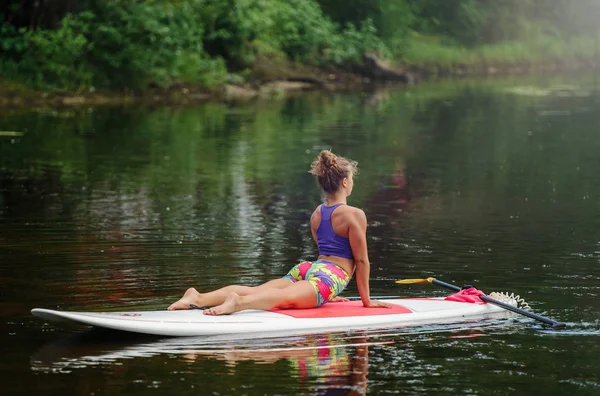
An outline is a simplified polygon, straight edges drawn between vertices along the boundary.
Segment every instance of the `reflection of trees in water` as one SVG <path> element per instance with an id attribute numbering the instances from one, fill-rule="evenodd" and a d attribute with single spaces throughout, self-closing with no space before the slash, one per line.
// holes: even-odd
<path id="1" fill-rule="evenodd" d="M 410 214 L 412 200 L 418 196 L 412 176 L 408 174 L 404 164 L 404 159 L 398 159 L 389 175 L 381 175 L 378 188 L 372 190 L 370 195 L 363 205 L 368 217 L 369 255 L 373 264 L 378 268 L 386 270 L 393 266 L 398 272 L 405 261 L 399 255 L 397 243 L 402 240 L 405 234 L 406 223 L 406 216 Z M 386 272 L 377 271 L 382 275 Z"/>
<path id="2" fill-rule="evenodd" d="M 192 281 L 207 282 L 211 288 L 243 279 L 261 281 L 280 275 L 300 259 L 310 259 L 317 253 L 307 224 L 311 211 L 320 202 L 313 178 L 306 173 L 311 160 L 324 147 L 358 160 L 361 170 L 349 203 L 364 208 L 369 217 L 370 254 L 374 263 L 408 261 L 399 255 L 401 250 L 421 251 L 433 240 L 438 251 L 471 250 L 486 256 L 482 249 L 501 241 L 507 232 L 529 240 L 533 234 L 546 235 L 547 213 L 568 213 L 581 220 L 575 228 L 591 225 L 592 198 L 598 189 L 593 167 L 598 149 L 590 129 L 598 120 L 593 111 L 573 117 L 535 118 L 528 109 L 536 108 L 531 99 L 470 88 L 431 98 L 385 90 L 370 99 L 364 95 L 336 96 L 309 96 L 264 104 L 233 106 L 214 104 L 187 109 L 148 109 L 136 107 L 16 115 L 1 124 L 26 132 L 8 151 L 3 149 L 3 175 L 19 174 L 19 182 L 2 176 L 2 221 L 26 222 L 35 219 L 60 231 L 51 232 L 40 227 L 26 236 L 30 241 L 63 239 L 47 247 L 61 256 L 62 268 L 75 262 L 99 266 L 102 260 L 116 266 L 142 268 L 142 262 L 157 270 L 161 281 L 174 286 L 176 270 Z M 561 238 L 573 237 L 566 228 L 553 232 Z M 100 270 L 80 276 L 101 276 Z M 199 276 L 208 269 L 213 276 Z M 548 243 L 540 236 L 537 243 Z"/>
<path id="3" fill-rule="evenodd" d="M 63 207 L 52 206 L 40 215 L 40 221 L 50 224 L 58 220 L 65 229 L 59 249 L 68 258 L 60 265 L 79 268 L 77 278 L 113 279 L 100 264 L 100 260 L 113 269 L 146 268 L 148 264 L 162 273 L 162 280 L 177 263 L 188 278 L 200 273 L 203 267 L 226 263 L 223 271 L 229 276 L 242 275 L 258 281 L 283 273 L 299 260 L 312 258 L 317 253 L 308 226 L 309 215 L 318 202 L 318 191 L 312 178 L 305 172 L 323 140 L 331 138 L 320 130 L 347 116 L 347 102 L 338 98 L 325 98 L 316 96 L 271 103 L 267 107 L 211 105 L 190 109 L 109 108 L 86 111 L 43 112 L 16 117 L 8 122 L 17 129 L 27 131 L 20 145 L 11 154 L 12 168 L 28 172 L 42 163 L 51 164 L 56 174 L 53 179 L 61 189 L 43 186 Z M 153 258 L 166 254 L 170 263 L 153 263 Z M 35 204 L 18 198 L 25 213 Z M 17 202 L 13 199 L 6 210 L 16 209 Z M 343 136 L 331 137 L 333 142 L 344 142 Z M 214 282 L 214 277 L 202 277 L 203 281 Z M 39 190 L 33 201 L 47 192 Z M 130 291 L 136 286 L 127 281 Z"/>
<path id="4" fill-rule="evenodd" d="M 540 262 L 562 266 L 557 257 L 557 252 L 589 250 L 581 236 L 588 235 L 595 226 L 589 215 L 592 210 L 589 197 L 600 189 L 590 165 L 597 162 L 598 143 L 595 126 L 600 121 L 595 113 L 583 113 L 552 117 L 536 114 L 541 105 L 577 106 L 580 99 L 572 100 L 563 96 L 558 101 L 543 97 L 536 99 L 514 95 L 464 89 L 452 97 L 423 101 L 415 110 L 413 121 L 419 130 L 412 140 L 415 146 L 406 160 L 406 169 L 416 170 L 412 175 L 420 184 L 418 198 L 412 201 L 410 221 L 414 237 L 430 241 L 434 251 L 453 253 L 460 264 L 476 261 L 478 265 L 502 259 L 504 271 L 509 268 L 519 271 L 525 266 L 543 272 Z M 502 275 L 498 267 L 488 265 L 485 273 Z M 569 227 L 557 226 L 554 219 L 569 219 Z"/>
<path id="5" fill-rule="evenodd" d="M 37 219 L 43 219 L 49 217 L 59 218 L 62 211 L 69 208 L 62 205 L 62 195 L 65 189 L 61 179 L 62 172 L 60 168 L 53 166 L 41 166 L 36 169 L 27 171 L 18 169 L 0 170 L 0 199 L 1 207 L 0 211 L 1 219 L 5 222 L 17 221 L 24 218 Z"/>

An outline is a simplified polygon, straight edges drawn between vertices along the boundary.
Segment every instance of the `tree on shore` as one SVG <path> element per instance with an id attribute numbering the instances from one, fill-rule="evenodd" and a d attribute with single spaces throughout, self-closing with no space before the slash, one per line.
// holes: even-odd
<path id="1" fill-rule="evenodd" d="M 92 87 L 114 89 L 142 89 L 153 86 L 165 87 L 182 82 L 208 86 L 222 84 L 230 73 L 247 74 L 258 56 L 319 66 L 351 68 L 362 65 L 364 52 L 370 51 L 405 62 L 473 62 L 484 58 L 489 46 L 497 46 L 493 58 L 502 61 L 531 61 L 531 57 L 581 57 L 596 52 L 599 32 L 600 0 L 455 0 L 449 1 L 429 0 L 84 0 L 6 0 L 0 6 L 0 75 L 40 88 L 76 90 Z M 484 48 L 484 53 L 468 56 L 463 52 L 473 48 Z M 563 44 L 576 37 L 578 44 Z"/>

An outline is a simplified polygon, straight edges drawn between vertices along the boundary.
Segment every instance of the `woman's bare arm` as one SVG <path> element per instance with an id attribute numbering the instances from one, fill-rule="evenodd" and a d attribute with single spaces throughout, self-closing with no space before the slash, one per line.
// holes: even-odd
<path id="1" fill-rule="evenodd" d="M 313 212 L 310 219 L 311 232 L 315 243 L 318 243 L 316 232 L 318 228 L 320 222 L 320 218 L 319 207 L 313 211 Z"/>
<path id="2" fill-rule="evenodd" d="M 357 208 L 352 215 L 349 227 L 349 238 L 356 266 L 356 279 L 358 290 L 364 307 L 390 307 L 389 304 L 370 299 L 370 288 L 369 284 L 370 274 L 370 264 L 368 256 L 367 242 L 366 237 L 367 221 L 366 216 L 363 210 Z"/>

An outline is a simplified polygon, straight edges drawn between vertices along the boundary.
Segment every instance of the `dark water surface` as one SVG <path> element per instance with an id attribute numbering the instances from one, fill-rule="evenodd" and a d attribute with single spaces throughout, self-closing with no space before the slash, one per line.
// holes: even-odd
<path id="1" fill-rule="evenodd" d="M 0 112 L 0 192 L 0 364 L 4 394 L 184 394 L 213 395 L 246 394 L 381 394 L 600 394 L 600 102 L 594 79 L 529 78 L 517 80 L 427 83 L 413 88 L 339 95 L 309 94 L 300 97 L 236 105 L 211 104 L 189 108 L 103 108 Z M 536 312 L 568 323 L 567 331 L 555 331 L 529 319 L 253 340 L 208 338 L 166 339 L 130 336 L 46 323 L 28 313 L 34 307 L 92 311 L 163 309 L 192 285 L 203 291 L 233 283 L 255 285 L 283 274 L 297 261 L 316 257 L 307 219 L 321 198 L 307 167 L 322 147 L 358 160 L 361 170 L 349 203 L 363 208 L 368 216 L 372 295 L 441 296 L 448 292 L 431 286 L 398 286 L 395 279 L 433 276 L 454 284 L 472 283 L 484 291 L 518 292 Z M 358 295 L 354 282 L 344 295 Z"/>

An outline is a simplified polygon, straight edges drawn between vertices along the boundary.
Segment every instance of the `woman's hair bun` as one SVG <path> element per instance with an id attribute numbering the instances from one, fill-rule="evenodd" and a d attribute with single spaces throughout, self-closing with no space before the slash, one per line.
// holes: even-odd
<path id="1" fill-rule="evenodd" d="M 319 158 L 323 166 L 327 169 L 328 169 L 336 165 L 336 162 L 337 156 L 330 151 L 328 150 L 322 150 L 319 156 Z"/>
<path id="2" fill-rule="evenodd" d="M 357 173 L 358 171 L 356 162 L 336 155 L 329 150 L 322 150 L 316 159 L 312 162 L 310 171 L 308 172 L 318 177 L 317 178 L 318 182 L 322 189 L 327 193 L 331 193 L 338 190 L 344 178 Z"/>

